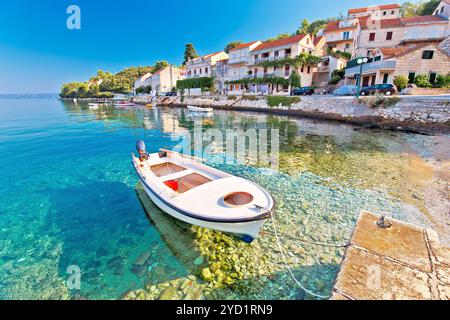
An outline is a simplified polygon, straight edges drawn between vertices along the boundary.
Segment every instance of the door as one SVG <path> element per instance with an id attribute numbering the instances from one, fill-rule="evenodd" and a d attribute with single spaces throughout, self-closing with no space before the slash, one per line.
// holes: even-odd
<path id="1" fill-rule="evenodd" d="M 363 79 L 362 86 L 364 87 L 368 87 L 369 85 L 370 77 L 363 77 Z"/>
<path id="2" fill-rule="evenodd" d="M 383 84 L 387 84 L 388 82 L 388 75 L 386 72 L 383 76 Z"/>

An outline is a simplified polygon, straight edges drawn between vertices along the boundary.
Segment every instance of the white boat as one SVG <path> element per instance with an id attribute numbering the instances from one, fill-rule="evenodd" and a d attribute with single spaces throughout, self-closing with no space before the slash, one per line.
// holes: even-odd
<path id="1" fill-rule="evenodd" d="M 244 241 L 250 243 L 257 237 L 262 226 L 271 215 L 274 208 L 274 200 L 268 192 L 254 183 L 242 178 L 236 177 L 205 165 L 193 157 L 188 157 L 175 152 L 164 150 L 158 153 L 147 155 L 145 151 L 145 144 L 140 140 L 137 146 L 139 158 L 132 154 L 132 161 L 139 177 L 150 199 L 162 210 L 171 216 L 187 223 L 236 235 Z"/>
<path id="2" fill-rule="evenodd" d="M 135 106 L 135 103 L 131 102 L 124 101 L 120 102 L 116 102 L 114 105 L 118 107 L 122 107 Z"/>
<path id="3" fill-rule="evenodd" d="M 209 113 L 213 112 L 213 108 L 207 108 L 191 106 L 189 106 L 187 107 L 189 111 L 194 112 L 205 112 Z"/>

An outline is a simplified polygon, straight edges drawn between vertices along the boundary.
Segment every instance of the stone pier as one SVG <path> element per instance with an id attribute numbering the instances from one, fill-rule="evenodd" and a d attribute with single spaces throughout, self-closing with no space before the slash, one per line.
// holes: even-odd
<path id="1" fill-rule="evenodd" d="M 386 229 L 380 228 L 377 224 L 379 216 L 366 212 L 362 212 L 355 227 L 352 237 L 334 287 L 331 299 L 336 300 L 450 300 L 450 248 L 440 245 L 437 233 L 433 230 L 422 228 L 396 220 L 388 219 L 392 226 Z"/>

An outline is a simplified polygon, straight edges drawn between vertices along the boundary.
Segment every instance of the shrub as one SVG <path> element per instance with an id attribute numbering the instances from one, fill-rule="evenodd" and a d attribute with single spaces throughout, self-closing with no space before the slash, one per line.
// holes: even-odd
<path id="1" fill-rule="evenodd" d="M 237 98 L 237 96 L 235 95 L 228 95 L 228 100 L 236 100 Z"/>
<path id="2" fill-rule="evenodd" d="M 253 95 L 243 95 L 242 98 L 242 100 L 255 101 L 258 99 L 257 96 Z"/>
<path id="3" fill-rule="evenodd" d="M 371 108 L 388 108 L 393 106 L 397 104 L 401 99 L 398 97 L 387 97 L 380 95 L 378 95 L 374 97 L 368 97 L 360 98 L 358 99 L 358 103 L 364 104 L 370 107 Z"/>
<path id="4" fill-rule="evenodd" d="M 299 97 L 276 96 L 268 96 L 267 101 L 269 106 L 272 107 L 276 107 L 280 105 L 288 107 L 291 107 L 292 105 L 293 104 L 301 102 L 301 98 Z"/>
<path id="5" fill-rule="evenodd" d="M 427 75 L 417 75 L 414 80 L 414 82 L 418 87 L 423 88 L 428 88 L 432 87 L 431 83 L 429 82 L 428 77 Z"/>
<path id="6" fill-rule="evenodd" d="M 335 85 L 341 81 L 342 79 L 341 77 L 337 75 L 333 75 L 331 78 L 331 80 L 329 82 L 330 85 Z"/>
<path id="7" fill-rule="evenodd" d="M 439 88 L 450 88 L 450 74 L 449 72 L 446 76 L 441 74 L 438 75 L 436 79 L 436 83 L 435 86 Z"/>
<path id="8" fill-rule="evenodd" d="M 394 85 L 397 87 L 398 91 L 400 91 L 406 88 L 408 84 L 409 80 L 406 76 L 396 76 L 393 81 Z"/>

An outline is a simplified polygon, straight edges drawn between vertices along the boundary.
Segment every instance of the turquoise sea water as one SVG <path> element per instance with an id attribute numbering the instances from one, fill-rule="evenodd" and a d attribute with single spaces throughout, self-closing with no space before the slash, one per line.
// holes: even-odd
<path id="1" fill-rule="evenodd" d="M 0 99 L 0 233 L 0 299 L 65 299 L 80 295 L 92 299 L 118 299 L 125 291 L 143 288 L 149 275 L 133 269 L 133 264 L 142 253 L 149 252 L 158 283 L 186 276 L 189 272 L 172 248 L 146 216 L 134 190 L 138 180 L 130 161 L 136 140 L 144 138 L 150 152 L 173 147 L 177 142 L 171 139 L 171 133 L 190 131 L 192 123 L 185 110 L 164 108 L 119 110 L 113 107 L 91 111 L 86 104 L 64 103 L 55 99 Z M 310 239 L 329 241 L 327 226 L 338 226 L 334 241 L 347 241 L 360 210 L 384 211 L 405 220 L 427 226 L 432 223 L 419 207 L 401 198 L 392 197 L 385 188 L 354 186 L 348 181 L 332 180 L 311 169 L 275 171 L 256 167 L 222 165 L 221 169 L 256 181 L 272 192 L 279 204 L 280 229 L 299 219 L 310 229 Z M 361 130 L 348 125 L 303 119 L 295 119 L 257 114 L 217 111 L 209 125 L 221 129 L 277 126 L 281 132 L 281 153 L 289 154 L 288 160 L 302 166 L 304 160 L 293 157 L 292 152 L 302 153 L 306 150 L 319 160 L 331 153 L 341 155 L 376 152 L 387 155 L 405 152 L 421 158 L 429 157 L 435 137 L 411 134 Z M 82 290 L 70 290 L 66 287 L 67 267 L 77 265 L 82 271 Z M 339 264 L 340 253 L 336 253 L 336 258 L 327 275 L 325 292 L 330 289 Z M 306 262 L 317 259 L 312 249 L 307 251 Z M 372 172 L 367 172 L 367 180 L 371 180 Z M 365 176 L 353 177 L 364 182 Z"/>

